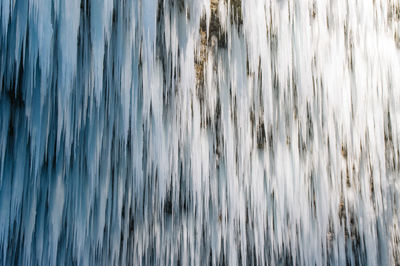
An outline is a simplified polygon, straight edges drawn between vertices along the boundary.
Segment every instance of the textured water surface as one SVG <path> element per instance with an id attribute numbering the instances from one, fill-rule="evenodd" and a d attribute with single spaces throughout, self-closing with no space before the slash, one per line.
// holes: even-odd
<path id="1" fill-rule="evenodd" d="M 331 265 L 400 265 L 400 160 L 399 155 L 400 119 L 400 2 L 396 0 L 141 0 L 0 0 L 0 265 Z"/>

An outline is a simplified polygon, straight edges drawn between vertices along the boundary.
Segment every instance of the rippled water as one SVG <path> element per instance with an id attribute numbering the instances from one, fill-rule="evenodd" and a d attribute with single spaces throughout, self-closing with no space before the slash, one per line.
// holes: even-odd
<path id="1" fill-rule="evenodd" d="M 399 165 L 400 107 L 400 2 L 396 0 L 317 0 L 311 1 L 265 0 L 1 0 L 0 8 L 0 265 L 217 265 L 273 265 L 288 264 L 311 265 L 400 265 L 400 176 Z"/>

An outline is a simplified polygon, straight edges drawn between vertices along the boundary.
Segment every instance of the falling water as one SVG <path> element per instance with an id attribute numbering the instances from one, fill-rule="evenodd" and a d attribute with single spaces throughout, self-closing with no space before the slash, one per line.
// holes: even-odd
<path id="1" fill-rule="evenodd" d="M 0 265 L 263 265 L 297 264 L 302 265 L 400 265 L 400 2 L 395 0 L 102 0 L 0 0 Z"/>

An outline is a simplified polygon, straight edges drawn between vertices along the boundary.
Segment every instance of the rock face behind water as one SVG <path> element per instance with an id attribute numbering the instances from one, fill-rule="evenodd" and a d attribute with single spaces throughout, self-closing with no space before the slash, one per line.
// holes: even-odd
<path id="1" fill-rule="evenodd" d="M 0 8 L 0 265 L 340 265 L 400 265 L 400 172 L 399 168 L 400 106 L 400 4 L 396 1 L 258 0 L 103 0 L 1 0 Z"/>

